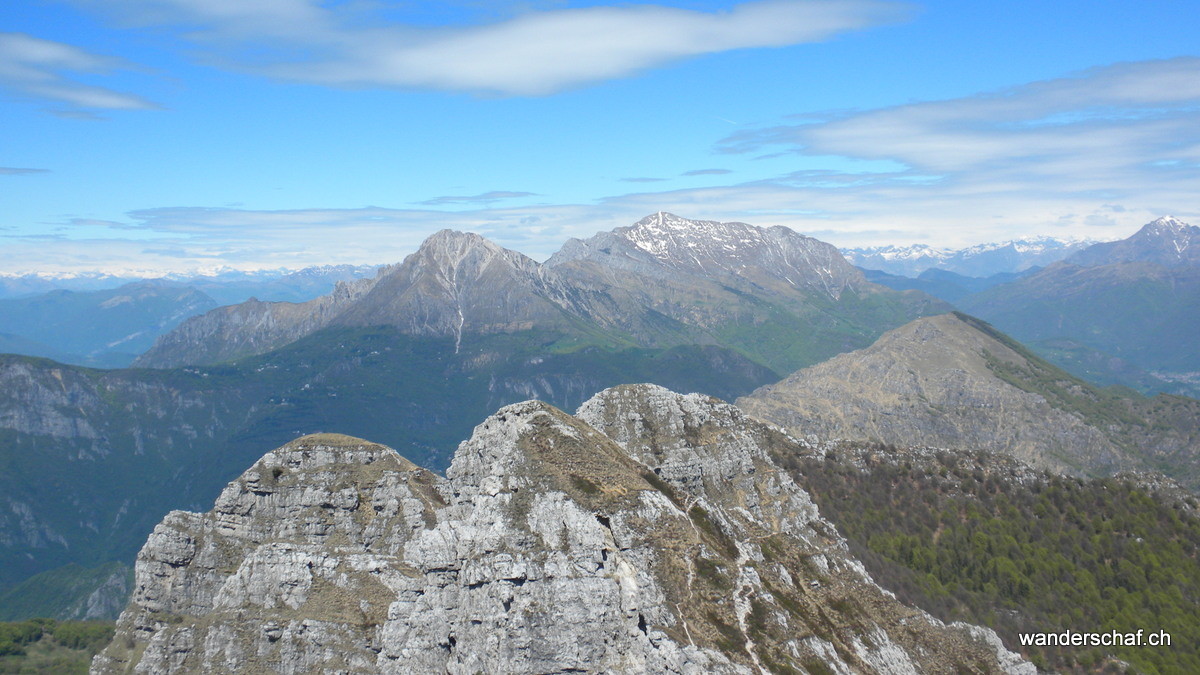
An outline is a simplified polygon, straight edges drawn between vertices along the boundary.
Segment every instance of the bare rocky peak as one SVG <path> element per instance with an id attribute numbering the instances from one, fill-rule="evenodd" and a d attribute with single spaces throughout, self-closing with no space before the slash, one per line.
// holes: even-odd
<path id="1" fill-rule="evenodd" d="M 338 283 L 332 293 L 304 303 L 250 301 L 217 309 L 190 320 L 158 340 L 154 347 L 136 361 L 136 366 L 163 367 L 217 362 L 275 349 L 331 325 L 367 326 L 392 325 L 415 335 L 453 336 L 460 339 L 464 331 L 485 332 L 527 327 L 539 320 L 554 320 L 560 317 L 545 297 L 553 294 L 552 285 L 538 263 L 519 253 L 503 248 L 476 234 L 444 230 L 428 237 L 416 251 L 399 264 L 382 267 L 374 278 Z"/>
<path id="2" fill-rule="evenodd" d="M 755 283 L 780 284 L 820 292 L 836 299 L 846 286 L 866 283 L 861 273 L 847 262 L 834 246 L 800 234 L 781 226 L 765 228 L 738 222 L 722 222 L 686 219 L 670 213 L 660 212 L 644 218 L 631 226 L 596 235 L 586 240 L 572 239 L 546 263 L 554 268 L 578 260 L 600 261 L 609 266 L 628 269 L 650 276 L 663 276 L 680 273 L 710 278 L 739 277 Z"/>
<path id="3" fill-rule="evenodd" d="M 337 325 L 394 325 L 411 334 L 461 337 L 463 333 L 511 332 L 532 327 L 554 325 L 563 319 L 557 299 L 564 294 L 555 275 L 527 256 L 501 247 L 477 234 L 443 230 L 431 236 L 411 255 L 333 322 Z"/>
<path id="4" fill-rule="evenodd" d="M 1149 262 L 1171 267 L 1200 264 L 1200 227 L 1193 226 L 1171 216 L 1163 216 L 1145 225 L 1138 232 L 1123 240 L 1096 244 L 1067 258 L 1068 263 L 1087 266 L 1094 266 L 1133 262 Z"/>
<path id="5" fill-rule="evenodd" d="M 266 455 L 224 491 L 209 514 L 171 512 L 139 553 L 135 595 L 120 619 L 114 641 L 96 658 L 91 672 L 508 673 L 620 672 L 743 673 L 824 669 L 834 672 L 1036 672 L 983 628 L 943 624 L 875 586 L 832 526 L 774 459 L 777 453 L 812 451 L 716 400 L 640 384 L 603 391 L 572 416 L 535 401 L 506 406 L 484 421 L 459 448 L 444 479 L 416 467 L 387 448 L 340 435 L 304 437 Z"/>

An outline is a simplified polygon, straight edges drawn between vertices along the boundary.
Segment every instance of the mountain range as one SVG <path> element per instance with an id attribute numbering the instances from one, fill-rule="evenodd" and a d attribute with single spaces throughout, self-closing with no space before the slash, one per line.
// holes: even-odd
<path id="1" fill-rule="evenodd" d="M 432 236 L 415 254 L 371 279 L 342 283 L 334 293 L 304 304 L 249 302 L 191 318 L 158 342 L 145 358 L 188 353 L 175 362 L 222 361 L 214 365 L 98 371 L 28 357 L 0 356 L 0 459 L 8 469 L 0 475 L 0 595 L 35 577 L 43 587 L 67 582 L 53 571 L 72 577 L 113 561 L 128 563 L 153 524 L 170 508 L 200 508 L 266 447 L 278 446 L 304 433 L 334 430 L 377 439 L 434 471 L 445 468 L 455 444 L 500 405 L 535 398 L 570 410 L 604 387 L 639 381 L 731 399 L 840 350 L 864 346 L 885 330 L 946 306 L 922 294 L 897 292 L 870 284 L 829 245 L 786 231 L 729 225 L 743 240 L 729 242 L 722 263 L 700 254 L 685 260 L 710 267 L 712 279 L 664 254 L 578 241 L 576 253 L 544 265 L 471 234 L 445 232 Z M 658 214 L 612 236 L 629 242 L 647 227 L 668 227 L 699 242 L 716 225 Z M 733 261 L 739 253 L 775 266 L 740 277 Z M 38 589 L 24 586 L 19 597 L 35 597 Z M 618 273 L 605 273 L 605 264 L 627 266 Z"/>
<path id="2" fill-rule="evenodd" d="M 543 265 L 475 235 L 444 230 L 432 236 L 402 263 L 383 268 L 375 278 L 341 284 L 333 293 L 302 304 L 253 302 L 221 308 L 194 318 L 158 340 L 134 365 L 148 367 L 210 364 L 274 349 L 326 328 L 388 325 L 407 335 L 452 338 L 458 345 L 466 334 L 514 333 L 535 328 L 554 333 L 555 350 L 581 346 L 666 348 L 690 344 L 709 344 L 731 349 L 777 372 L 786 372 L 870 342 L 881 330 L 949 307 L 923 294 L 895 292 L 869 282 L 830 245 L 780 227 L 765 229 L 745 224 L 690 220 L 660 212 L 629 226 L 584 240 L 571 240 Z"/>
<path id="3" fill-rule="evenodd" d="M 1042 236 L 995 243 L 986 243 L 960 249 L 941 248 L 922 244 L 903 246 L 890 245 L 858 248 L 844 248 L 840 250 L 851 263 L 859 267 L 914 278 L 929 270 L 942 270 L 970 277 L 985 277 L 1005 273 L 1019 273 L 1034 267 L 1042 267 L 1064 259 L 1094 244 L 1092 240 L 1066 239 Z"/>
<path id="4" fill-rule="evenodd" d="M 1200 644 L 1193 613 L 1200 591 L 1196 453 L 1200 402 L 1097 387 L 1050 364 L 1001 330 L 920 292 L 877 286 L 829 245 L 784 229 L 691 220 L 660 212 L 627 227 L 570 242 L 543 264 L 466 232 L 438 232 L 406 260 L 302 302 L 252 300 L 198 314 L 159 339 L 135 369 L 96 370 L 18 355 L 0 359 L 0 617 L 109 617 L 133 589 L 116 638 L 95 666 L 102 670 L 183 668 L 187 663 L 225 663 L 229 669 L 554 670 L 582 664 L 729 671 L 1033 672 L 1012 650 L 1047 670 L 1119 669 L 1120 659 L 1153 672 L 1200 667 L 1200 651 L 1022 648 L 1018 633 L 1157 622 L 1189 644 Z M 1176 321 L 1162 297 L 1188 303 L 1186 244 L 1187 226 L 1162 220 L 1085 266 L 1065 261 L 1005 278 L 975 279 L 935 269 L 920 281 L 964 288 L 958 306 L 1059 270 L 1094 278 L 1062 302 L 1087 305 L 1096 287 L 1126 292 L 1148 276 L 1176 279 L 1176 297 L 1153 285 L 1129 311 L 1151 333 Z M 1057 333 L 1035 347 L 1113 360 L 1098 348 Z M 676 394 L 638 381 L 735 400 L 765 424 L 707 396 Z"/>
<path id="5" fill-rule="evenodd" d="M 205 293 L 222 305 L 244 301 L 252 297 L 267 300 L 303 301 L 331 291 L 336 282 L 371 276 L 377 266 L 340 264 L 315 266 L 299 269 L 272 269 L 250 270 L 222 269 L 208 271 L 180 272 L 158 275 L 128 272 L 109 273 L 105 272 L 0 274 L 0 299 L 27 297 L 58 290 L 83 292 L 109 290 L 128 284 L 142 282 L 162 282 L 188 286 Z"/>
<path id="6" fill-rule="evenodd" d="M 228 271 L 206 275 L 176 275 L 155 279 L 127 279 L 111 275 L 87 274 L 63 277 L 46 275 L 0 276 L 0 352 L 45 357 L 65 363 L 106 368 L 125 367 L 154 344 L 155 340 L 185 319 L 223 305 L 251 300 L 304 301 L 333 291 L 338 282 L 362 278 L 376 269 L 372 266 L 337 265 L 306 268 L 298 271 L 268 270 L 253 272 Z"/>
<path id="7" fill-rule="evenodd" d="M 156 338 L 174 328 L 185 319 L 217 307 L 217 302 L 207 295 L 193 288 L 164 282 L 146 281 L 127 284 L 111 290 L 81 291 L 57 290 L 34 296 L 0 300 L 0 352 L 43 356 L 67 363 L 100 367 L 120 367 L 129 365 L 135 357 L 152 346 Z"/>

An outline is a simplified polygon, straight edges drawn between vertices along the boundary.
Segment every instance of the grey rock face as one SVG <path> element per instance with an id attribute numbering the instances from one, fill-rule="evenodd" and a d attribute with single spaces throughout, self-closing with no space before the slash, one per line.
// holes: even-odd
<path id="1" fill-rule="evenodd" d="M 773 458 L 773 452 L 809 452 L 809 448 L 713 399 L 641 385 L 606 390 L 585 404 L 574 417 L 536 401 L 507 406 L 485 421 L 459 449 L 444 479 L 416 467 L 387 448 L 349 437 L 326 435 L 304 437 L 268 454 L 226 489 L 208 514 L 173 512 L 159 525 L 138 557 L 136 589 L 112 643 L 94 660 L 92 672 L 560 673 L 565 672 L 742 673 L 823 666 L 834 672 L 948 672 L 961 665 L 977 672 L 1035 672 L 982 628 L 944 625 L 874 585 L 833 528 Z"/>
<path id="2" fill-rule="evenodd" d="M 505 249 L 475 234 L 444 230 L 427 239 L 418 251 L 381 279 L 375 287 L 334 321 L 337 325 L 396 325 L 408 334 L 462 337 L 463 333 L 513 332 L 534 327 L 552 327 L 566 319 L 562 300 L 567 294 L 562 281 L 535 261 L 517 252 Z"/>

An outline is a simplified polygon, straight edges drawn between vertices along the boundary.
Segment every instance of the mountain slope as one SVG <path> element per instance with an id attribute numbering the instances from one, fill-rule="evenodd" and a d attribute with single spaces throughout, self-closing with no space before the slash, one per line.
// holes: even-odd
<path id="1" fill-rule="evenodd" d="M 606 391 L 584 405 L 576 418 L 536 401 L 507 406 L 488 418 L 458 450 L 444 480 L 419 468 L 387 448 L 341 435 L 304 437 L 268 454 L 225 489 L 209 514 L 172 512 L 154 532 L 139 556 L 138 591 L 93 672 L 196 668 L 215 661 L 232 671 L 252 668 L 304 673 L 333 667 L 349 672 L 693 672 L 813 671 L 948 672 L 958 669 L 1032 673 L 1034 668 L 1009 652 L 985 629 L 958 624 L 950 627 L 896 601 L 868 578 L 836 532 L 774 461 L 770 448 L 790 441 L 715 400 L 642 386 Z"/>
<path id="2" fill-rule="evenodd" d="M 933 268 L 923 271 L 915 278 L 890 274 L 882 271 L 862 268 L 867 280 L 896 290 L 919 290 L 950 303 L 956 302 L 967 296 L 1019 278 L 1023 274 L 1009 273 L 999 273 L 986 277 L 969 277 L 953 272 Z M 1037 271 L 1036 267 L 1026 273 Z"/>
<path id="3" fill-rule="evenodd" d="M 819 454 L 791 456 L 784 461 L 790 473 L 850 542 L 850 549 L 880 584 L 945 621 L 965 621 L 995 628 L 1010 649 L 1018 649 L 1044 672 L 1073 673 L 1129 672 L 1130 663 L 1136 673 L 1200 673 L 1200 624 L 1195 619 L 1200 593 L 1200 506 L 1196 496 L 1156 476 L 1132 475 L 1090 480 L 1039 472 L 1008 456 L 982 452 L 887 446 L 856 443 L 822 443 Z M 1020 647 L 1022 633 L 1058 633 L 1092 626 L 1119 629 L 1150 625 L 1171 634 L 1171 649 L 1136 646 Z"/>
<path id="4" fill-rule="evenodd" d="M 1145 393 L 1168 392 L 1200 396 L 1200 355 L 1194 336 L 1200 333 L 1200 236 L 1200 229 L 1167 216 L 1148 224 L 1125 240 L 1096 244 L 1038 272 L 957 300 L 955 304 L 962 310 L 986 320 L 1037 350 L 1042 356 L 1076 374 L 1100 383 L 1119 383 Z"/>
<path id="5" fill-rule="evenodd" d="M 391 325 L 410 335 L 452 336 L 459 345 L 464 334 L 510 333 L 535 327 L 545 330 L 570 331 L 572 327 L 588 322 L 587 318 L 571 312 L 565 299 L 569 293 L 564 282 L 535 261 L 517 252 L 505 249 L 475 234 L 444 230 L 428 238 L 416 253 L 410 256 L 391 273 L 383 276 L 366 294 L 333 320 L 333 324 L 351 326 Z"/>
<path id="6" fill-rule="evenodd" d="M 154 345 L 133 362 L 134 367 L 168 368 L 182 365 L 216 363 L 244 356 L 263 353 L 287 345 L 324 327 L 377 283 L 384 273 L 374 278 L 338 283 L 332 293 L 302 303 L 280 302 L 264 302 L 253 299 L 243 303 L 221 307 L 186 321 L 173 331 L 158 338 Z"/>
<path id="7" fill-rule="evenodd" d="M 782 425 L 799 434 L 880 441 L 893 444 L 982 449 L 1012 455 L 1037 467 L 1102 476 L 1133 468 L 1159 468 L 1195 486 L 1200 480 L 1197 450 L 1200 443 L 1200 401 L 1164 395 L 1153 399 L 1121 395 L 1094 387 L 1046 363 L 1014 341 L 976 319 L 958 313 L 921 319 L 887 333 L 868 349 L 842 355 L 793 374 L 780 383 L 763 387 L 737 401 L 750 415 Z"/>

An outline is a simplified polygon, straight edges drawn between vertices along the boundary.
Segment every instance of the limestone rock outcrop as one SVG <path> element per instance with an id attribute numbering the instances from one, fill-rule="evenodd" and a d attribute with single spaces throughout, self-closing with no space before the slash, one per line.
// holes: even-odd
<path id="1" fill-rule="evenodd" d="M 649 672 L 653 673 L 854 672 L 1036 672 L 983 628 L 941 622 L 900 602 L 873 583 L 836 531 L 777 461 L 781 454 L 815 450 L 715 399 L 638 384 L 603 391 L 572 416 L 534 400 L 507 406 L 483 422 L 459 448 L 444 479 L 414 465 L 388 448 L 350 437 L 327 434 L 303 437 L 269 453 L 226 488 L 208 514 L 173 512 L 155 529 L 138 558 L 134 596 L 121 618 L 113 641 L 93 662 L 92 672 L 476 673 Z"/>

